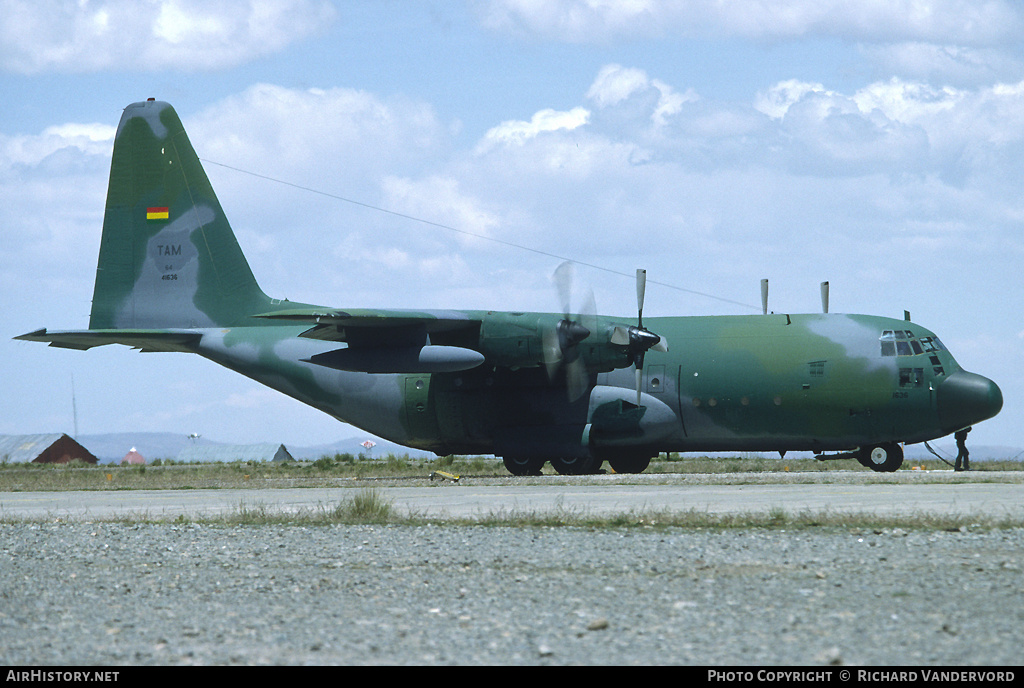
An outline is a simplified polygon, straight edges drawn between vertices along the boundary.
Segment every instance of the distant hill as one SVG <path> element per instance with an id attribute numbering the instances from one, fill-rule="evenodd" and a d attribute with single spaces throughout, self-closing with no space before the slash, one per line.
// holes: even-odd
<path id="1" fill-rule="evenodd" d="M 193 440 L 181 433 L 165 433 L 142 432 L 84 435 L 75 439 L 98 457 L 100 463 L 118 463 L 133 446 L 148 462 L 158 459 L 176 458 L 187 445 L 193 442 L 198 446 L 214 446 L 220 444 L 236 444 L 212 441 L 203 437 Z M 364 454 L 372 456 L 385 456 L 390 453 L 420 458 L 433 458 L 433 453 L 407 448 L 375 437 L 360 436 L 341 440 L 331 444 L 302 447 L 285 444 L 288 451 L 295 459 L 312 460 L 341 453 Z M 372 450 L 366 450 L 361 444 L 368 439 L 376 443 Z"/>

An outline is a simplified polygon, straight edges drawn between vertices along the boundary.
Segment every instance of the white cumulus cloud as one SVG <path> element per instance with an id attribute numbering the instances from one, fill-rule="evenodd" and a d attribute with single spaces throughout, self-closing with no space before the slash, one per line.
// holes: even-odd
<path id="1" fill-rule="evenodd" d="M 969 0 L 764 0 L 757 2 L 723 2 L 719 0 L 489 0 L 478 4 L 484 25 L 496 30 L 543 36 L 571 42 L 600 42 L 623 37 L 696 36 L 739 36 L 763 39 L 776 39 L 821 35 L 858 41 L 881 42 L 923 41 L 955 44 L 982 45 L 1014 40 L 1022 25 L 1021 6 L 1008 0 L 977 2 Z"/>
<path id="2" fill-rule="evenodd" d="M 431 223 L 442 224 L 457 231 L 456 235 L 463 244 L 476 243 L 479 237 L 486 237 L 492 234 L 492 230 L 500 223 L 494 213 L 485 209 L 479 200 L 468 195 L 461 189 L 459 179 L 434 175 L 420 180 L 392 177 L 384 179 L 385 203 L 389 209 L 418 218 L 428 218 Z"/>
<path id="3" fill-rule="evenodd" d="M 69 123 L 48 127 L 37 135 L 0 136 L 0 170 L 6 170 L 11 165 L 36 165 L 54 153 L 70 148 L 89 155 L 109 155 L 116 130 L 113 125 Z"/>
<path id="4" fill-rule="evenodd" d="M 320 30 L 335 17 L 335 10 L 326 0 L 222 0 L 214 3 L 201 0 L 81 0 L 75 3 L 64 0 L 0 0 L 0 70 L 25 74 L 56 72 L 84 73 L 105 70 L 149 71 L 158 69 L 207 70 L 231 67 L 279 50 Z"/>
<path id="5" fill-rule="evenodd" d="M 596 103 L 599 108 L 607 108 L 616 106 L 639 94 L 650 92 L 654 103 L 650 114 L 651 122 L 656 126 L 664 126 L 670 117 L 679 113 L 685 103 L 698 101 L 698 96 L 690 89 L 683 93 L 677 92 L 673 87 L 661 80 L 650 78 L 644 70 L 624 67 L 617 64 L 610 64 L 601 69 L 585 96 Z"/>
<path id="6" fill-rule="evenodd" d="M 410 162 L 435 152 L 446 131 L 427 104 L 400 98 L 387 98 L 351 88 L 297 89 L 262 83 L 214 103 L 187 122 L 189 134 L 201 157 L 263 173 L 273 172 L 300 181 L 314 181 L 319 188 L 325 176 L 338 184 L 354 180 L 375 180 L 381 177 L 386 167 L 392 172 Z"/>
<path id="7" fill-rule="evenodd" d="M 484 151 L 494 145 L 521 145 L 528 140 L 532 139 L 543 133 L 562 131 L 571 131 L 584 125 L 589 121 L 590 111 L 582 107 L 576 107 L 569 111 L 558 111 L 551 109 L 539 110 L 529 121 L 515 120 L 507 120 L 487 131 L 477 150 Z"/>

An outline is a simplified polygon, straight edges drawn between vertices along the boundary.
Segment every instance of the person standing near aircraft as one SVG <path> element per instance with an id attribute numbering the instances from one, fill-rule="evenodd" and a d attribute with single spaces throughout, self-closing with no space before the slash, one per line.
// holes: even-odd
<path id="1" fill-rule="evenodd" d="M 969 452 L 966 447 L 965 441 L 968 434 L 973 428 L 969 426 L 956 432 L 954 435 L 958 450 L 958 454 L 955 461 L 954 471 L 970 471 L 969 460 Z"/>

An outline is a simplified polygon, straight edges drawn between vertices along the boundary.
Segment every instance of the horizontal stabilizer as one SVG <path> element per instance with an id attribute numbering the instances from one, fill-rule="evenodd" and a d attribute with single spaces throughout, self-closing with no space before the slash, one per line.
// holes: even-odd
<path id="1" fill-rule="evenodd" d="M 484 355 L 474 350 L 460 347 L 428 345 L 420 347 L 349 348 L 336 350 L 316 355 L 307 360 L 312 363 L 339 370 L 372 373 L 434 373 L 463 371 L 479 366 L 485 359 Z"/>
<path id="2" fill-rule="evenodd" d="M 202 334 L 189 330 L 148 330 L 144 329 L 128 330 L 115 329 L 95 330 L 57 331 L 51 332 L 44 328 L 15 338 L 19 340 L 49 343 L 53 347 L 81 350 L 111 344 L 120 344 L 132 347 L 145 352 L 178 352 L 191 353 L 197 350 Z"/>

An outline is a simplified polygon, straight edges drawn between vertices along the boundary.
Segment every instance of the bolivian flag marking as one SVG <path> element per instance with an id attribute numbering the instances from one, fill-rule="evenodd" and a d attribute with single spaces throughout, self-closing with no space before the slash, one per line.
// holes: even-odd
<path id="1" fill-rule="evenodd" d="M 146 217 L 147 221 L 158 221 L 167 220 L 169 217 L 169 207 L 147 207 L 147 213 Z"/>

